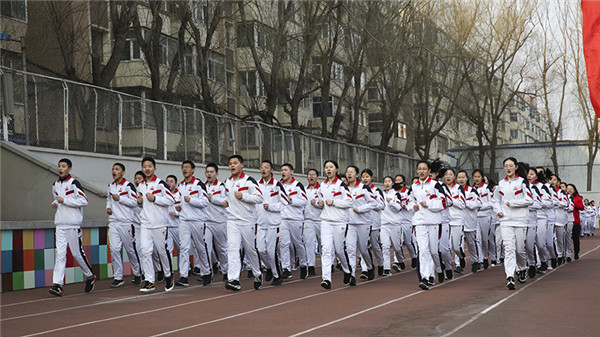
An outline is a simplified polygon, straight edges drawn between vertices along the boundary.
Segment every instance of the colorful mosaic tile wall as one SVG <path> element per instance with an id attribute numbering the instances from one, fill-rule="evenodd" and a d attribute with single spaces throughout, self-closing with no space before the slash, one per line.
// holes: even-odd
<path id="1" fill-rule="evenodd" d="M 1 279 L 3 292 L 49 286 L 52 286 L 52 276 L 55 260 L 55 252 L 54 229 L 38 229 L 34 230 L 1 230 Z M 98 228 L 83 228 L 83 246 L 95 274 L 100 279 L 112 278 L 113 274 L 106 226 Z M 83 273 L 68 250 L 65 277 L 65 284 L 83 282 Z M 126 253 L 121 252 L 124 264 L 124 275 L 131 275 L 130 264 Z M 177 266 L 177 258 L 173 257 L 173 267 Z"/>

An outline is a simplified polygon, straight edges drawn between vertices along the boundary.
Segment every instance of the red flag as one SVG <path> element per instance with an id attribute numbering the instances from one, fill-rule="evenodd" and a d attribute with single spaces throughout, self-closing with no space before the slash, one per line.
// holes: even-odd
<path id="1" fill-rule="evenodd" d="M 582 34 L 588 81 L 590 96 L 591 101 L 597 117 L 600 118 L 600 1 L 596 0 L 582 0 L 581 4 L 583 24 L 582 25 Z"/>

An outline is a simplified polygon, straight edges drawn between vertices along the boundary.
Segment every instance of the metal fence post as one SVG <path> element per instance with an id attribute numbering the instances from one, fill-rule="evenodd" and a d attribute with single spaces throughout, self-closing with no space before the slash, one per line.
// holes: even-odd
<path id="1" fill-rule="evenodd" d="M 262 153 L 263 149 L 262 148 L 262 136 L 263 138 L 262 129 L 260 123 L 257 123 L 257 125 L 259 129 L 258 139 L 259 153 L 259 160 L 261 164 L 263 159 Z"/>
<path id="2" fill-rule="evenodd" d="M 283 131 L 284 130 L 279 130 L 281 131 L 281 135 L 282 139 L 281 138 L 282 154 L 281 161 L 285 163 L 285 135 Z"/>
<path id="3" fill-rule="evenodd" d="M 35 115 L 36 135 L 36 142 L 39 146 L 39 116 L 38 95 L 38 86 L 37 81 L 35 76 L 31 76 L 34 84 L 34 88 L 35 108 Z"/>
<path id="4" fill-rule="evenodd" d="M 202 134 L 202 163 L 205 164 L 206 164 L 206 147 L 205 128 L 205 118 L 203 113 L 200 113 L 202 118 L 202 124 L 201 128 Z"/>
<path id="5" fill-rule="evenodd" d="M 94 152 L 93 150 L 94 153 L 97 152 L 97 127 L 98 107 L 98 96 L 97 92 L 95 88 L 92 88 L 95 96 L 95 100 L 94 117 L 94 148 L 93 146 Z"/>
<path id="6" fill-rule="evenodd" d="M 30 144 L 30 138 L 29 131 L 30 133 L 29 112 L 28 98 L 27 77 L 27 73 L 23 72 L 24 102 L 24 111 L 25 121 L 26 145 L 29 146 Z M 22 37 L 22 42 L 24 45 L 24 40 Z"/>
<path id="7" fill-rule="evenodd" d="M 167 160 L 168 147 L 167 145 L 168 141 L 167 136 L 168 138 L 167 125 L 167 112 L 166 108 L 164 104 L 160 104 L 163 112 L 163 129 L 162 131 L 164 135 L 164 160 Z"/>
<path id="8" fill-rule="evenodd" d="M 122 135 L 123 131 L 123 100 L 121 94 L 118 94 L 119 103 L 118 108 L 118 150 L 119 156 L 123 156 L 123 148 L 122 150 L 123 144 L 123 139 Z"/>
<path id="9" fill-rule="evenodd" d="M 182 106 L 180 106 L 181 113 L 183 118 L 183 130 L 184 152 L 185 156 L 183 157 L 187 160 L 188 159 L 187 140 L 187 122 L 186 124 L 187 119 L 186 117 L 187 115 L 184 110 Z"/>
<path id="10" fill-rule="evenodd" d="M 69 106 L 68 108 L 69 93 L 67 84 L 63 81 L 61 81 L 61 82 L 63 86 L 63 101 L 64 123 L 64 149 L 68 151 L 69 149 L 69 132 L 68 128 L 69 118 Z"/>

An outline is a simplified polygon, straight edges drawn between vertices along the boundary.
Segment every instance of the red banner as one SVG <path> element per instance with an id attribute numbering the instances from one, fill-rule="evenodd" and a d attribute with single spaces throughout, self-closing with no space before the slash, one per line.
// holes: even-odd
<path id="1" fill-rule="evenodd" d="M 583 24 L 582 25 L 582 31 L 584 54 L 586 65 L 590 97 L 594 109 L 597 117 L 600 118 L 600 1 L 596 0 L 582 0 L 581 4 Z"/>

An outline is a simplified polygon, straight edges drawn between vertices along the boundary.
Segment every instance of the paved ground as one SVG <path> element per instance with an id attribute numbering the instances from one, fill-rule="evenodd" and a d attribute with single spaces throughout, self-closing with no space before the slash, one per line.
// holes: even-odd
<path id="1" fill-rule="evenodd" d="M 371 281 L 360 281 L 356 288 L 342 286 L 342 272 L 333 273 L 333 290 L 326 291 L 319 286 L 320 276 L 298 281 L 298 273 L 281 287 L 264 286 L 259 292 L 252 289 L 252 280 L 242 280 L 242 291 L 235 293 L 225 290 L 222 281 L 207 287 L 194 283 L 187 289 L 177 288 L 169 293 L 163 292 L 164 284 L 158 284 L 156 293 L 141 295 L 137 288 L 129 284 L 118 289 L 109 288 L 110 280 L 99 281 L 93 294 L 83 294 L 83 284 L 67 285 L 63 299 L 49 295 L 46 288 L 3 293 L 1 297 L 1 336 L 34 335 L 77 336 L 136 336 L 189 334 L 207 336 L 285 336 L 298 335 L 335 336 L 598 336 L 600 329 L 600 237 L 582 239 L 582 259 L 559 267 L 524 284 L 517 284 L 517 291 L 508 291 L 505 286 L 503 267 L 492 268 L 473 274 L 458 275 L 455 280 L 438 285 L 427 291 L 418 290 L 416 272 L 406 271 Z"/>

